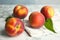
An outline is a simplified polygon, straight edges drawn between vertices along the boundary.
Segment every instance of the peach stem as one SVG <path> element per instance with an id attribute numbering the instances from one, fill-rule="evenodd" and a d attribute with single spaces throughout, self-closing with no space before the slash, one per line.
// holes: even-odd
<path id="1" fill-rule="evenodd" d="M 28 35 L 29 36 L 31 37 L 30 33 L 25 29 L 24 28 L 25 31 Z"/>

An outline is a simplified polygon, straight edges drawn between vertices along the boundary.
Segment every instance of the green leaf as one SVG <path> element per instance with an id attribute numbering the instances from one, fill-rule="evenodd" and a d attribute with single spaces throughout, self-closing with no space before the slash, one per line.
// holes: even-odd
<path id="1" fill-rule="evenodd" d="M 56 33 L 53 27 L 53 23 L 51 18 L 50 18 L 46 20 L 44 26 L 49 30 L 55 33 Z"/>
<path id="2" fill-rule="evenodd" d="M 6 23 L 8 19 L 13 17 L 11 16 L 9 16 L 5 19 Z"/>

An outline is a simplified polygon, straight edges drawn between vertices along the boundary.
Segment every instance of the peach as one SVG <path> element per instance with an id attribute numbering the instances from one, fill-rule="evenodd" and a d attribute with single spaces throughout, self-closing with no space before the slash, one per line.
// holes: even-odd
<path id="1" fill-rule="evenodd" d="M 32 12 L 29 17 L 29 23 L 32 28 L 38 28 L 42 27 L 45 22 L 45 18 L 43 14 L 36 11 L 34 12 Z"/>
<path id="2" fill-rule="evenodd" d="M 43 8 L 42 6 L 41 12 L 45 17 L 46 18 L 52 18 L 54 14 L 54 9 L 50 6 L 44 6 Z"/>
<path id="3" fill-rule="evenodd" d="M 24 25 L 22 21 L 20 19 L 12 17 L 13 18 L 11 18 L 6 21 L 5 28 L 6 33 L 10 36 L 15 36 L 21 34 L 24 30 Z"/>
<path id="4" fill-rule="evenodd" d="M 16 5 L 14 9 L 13 10 L 13 15 L 16 17 L 21 18 L 21 19 L 26 17 L 28 13 L 28 11 L 27 7 L 26 7 L 22 5 Z"/>

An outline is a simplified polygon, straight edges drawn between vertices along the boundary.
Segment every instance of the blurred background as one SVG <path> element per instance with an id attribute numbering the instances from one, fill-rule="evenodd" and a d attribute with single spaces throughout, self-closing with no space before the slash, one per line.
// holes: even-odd
<path id="1" fill-rule="evenodd" d="M 25 40 L 26 39 L 26 40 L 40 40 L 41 39 L 41 40 L 60 40 L 60 18 L 59 17 L 60 17 L 59 13 L 60 14 L 60 0 L 0 0 L 0 40 L 12 40 L 13 39 L 13 40 L 17 40 L 18 39 L 18 40 Z M 55 10 L 55 15 L 53 19 L 54 19 L 53 22 L 54 22 L 54 28 L 55 28 L 55 30 L 56 30 L 57 34 L 51 33 L 49 30 L 46 29 L 43 29 L 41 30 L 43 32 L 41 34 L 44 35 L 39 37 L 39 38 L 36 38 L 36 37 L 35 38 L 33 37 L 31 38 L 27 36 L 27 34 L 25 35 L 25 33 L 23 35 L 21 35 L 22 37 L 20 37 L 18 36 L 18 37 L 12 37 L 11 39 L 10 37 L 6 37 L 6 35 L 3 33 L 3 31 L 2 31 L 5 27 L 4 27 L 4 24 L 5 24 L 5 19 L 6 19 L 6 17 L 7 17 L 13 13 L 13 9 L 16 5 L 15 4 L 23 4 L 23 5 L 26 5 L 26 6 L 29 9 L 29 13 L 34 11 L 39 11 L 39 13 L 42 6 L 44 5 L 52 5 L 54 7 L 54 10 Z M 36 32 L 37 34 L 38 32 Z M 37 4 L 35 5 L 35 4 Z M 3 4 L 3 5 L 2 5 Z M 34 32 L 35 32 L 35 31 Z M 40 32 L 40 31 L 39 31 Z M 2 32 L 2 33 L 1 32 Z M 40 34 L 40 33 L 39 33 Z M 37 35 L 38 35 L 38 34 Z"/>
<path id="2" fill-rule="evenodd" d="M 0 4 L 23 4 L 27 5 L 32 4 L 40 4 L 38 5 L 43 4 L 52 4 L 59 5 L 60 4 L 60 0 L 0 0 Z"/>

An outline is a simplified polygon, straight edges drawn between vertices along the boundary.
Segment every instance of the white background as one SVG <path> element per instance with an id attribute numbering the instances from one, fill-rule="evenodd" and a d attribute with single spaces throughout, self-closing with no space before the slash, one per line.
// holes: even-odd
<path id="1" fill-rule="evenodd" d="M 60 40 L 60 6 L 58 5 L 49 5 L 52 6 L 54 8 L 55 12 L 53 18 L 52 17 L 54 28 L 57 33 L 54 33 L 50 31 L 45 28 L 43 30 L 43 27 L 39 29 L 36 29 L 28 28 L 28 26 L 25 26 L 25 27 L 29 32 L 32 36 L 33 37 L 29 37 L 24 31 L 21 35 L 14 37 L 8 37 L 5 32 L 4 30 L 5 28 L 5 21 L 6 17 L 12 14 L 13 12 L 13 8 L 17 5 L 0 5 L 0 40 Z M 34 11 L 36 11 L 40 12 L 41 7 L 45 6 L 43 5 L 24 5 L 28 8 L 29 12 L 28 15 L 25 19 L 25 20 L 28 19 L 30 13 Z"/>
<path id="2" fill-rule="evenodd" d="M 37 4 L 41 5 L 42 4 L 52 4 L 55 5 L 53 4 L 60 5 L 60 0 L 0 0 L 0 4 Z"/>

